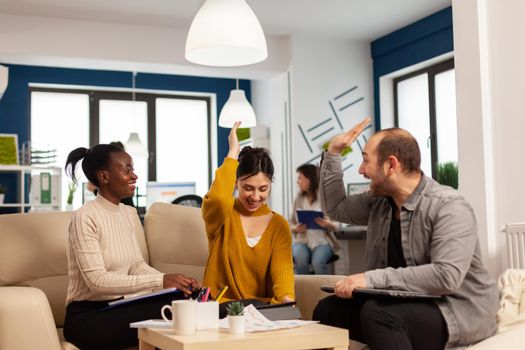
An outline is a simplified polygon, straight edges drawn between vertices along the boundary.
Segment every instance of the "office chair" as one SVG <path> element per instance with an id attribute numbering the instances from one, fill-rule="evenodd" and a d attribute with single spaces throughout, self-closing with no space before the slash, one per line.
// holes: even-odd
<path id="1" fill-rule="evenodd" d="M 174 199 L 171 204 L 177 204 L 186 206 L 197 207 L 201 208 L 203 199 L 200 196 L 192 194 L 187 194 L 189 195 L 183 195 Z"/>

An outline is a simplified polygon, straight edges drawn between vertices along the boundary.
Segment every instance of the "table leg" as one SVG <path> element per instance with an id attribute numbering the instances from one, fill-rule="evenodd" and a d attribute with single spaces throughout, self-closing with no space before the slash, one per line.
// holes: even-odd
<path id="1" fill-rule="evenodd" d="M 155 347 L 148 343 L 140 339 L 139 340 L 139 350 L 155 350 Z"/>

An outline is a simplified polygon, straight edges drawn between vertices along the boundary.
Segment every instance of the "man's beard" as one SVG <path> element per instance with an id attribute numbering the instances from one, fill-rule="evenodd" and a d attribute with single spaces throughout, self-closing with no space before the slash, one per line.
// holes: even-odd
<path id="1" fill-rule="evenodd" d="M 385 190 L 383 185 L 382 187 L 382 183 L 374 183 L 372 182 L 370 186 L 371 195 L 374 197 L 384 197 L 388 196 L 387 192 Z"/>

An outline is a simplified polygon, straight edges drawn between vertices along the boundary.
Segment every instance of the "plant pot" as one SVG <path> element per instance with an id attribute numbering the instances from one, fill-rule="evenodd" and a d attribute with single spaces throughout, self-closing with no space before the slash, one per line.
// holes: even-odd
<path id="1" fill-rule="evenodd" d="M 245 316 L 243 315 L 234 316 L 228 315 L 229 331 L 230 334 L 244 334 L 245 332 Z"/>
<path id="2" fill-rule="evenodd" d="M 4 202 L 5 197 L 5 193 L 0 193 L 0 204 L 3 204 Z"/>
<path id="3" fill-rule="evenodd" d="M 65 211 L 73 211 L 73 204 L 66 204 Z"/>

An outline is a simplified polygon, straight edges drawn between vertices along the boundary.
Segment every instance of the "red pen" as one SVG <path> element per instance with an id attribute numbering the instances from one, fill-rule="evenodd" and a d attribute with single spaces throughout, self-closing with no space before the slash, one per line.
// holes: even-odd
<path id="1" fill-rule="evenodd" d="M 205 302 L 209 301 L 208 300 L 211 288 L 212 287 L 208 287 L 205 293 L 202 301 Z"/>

